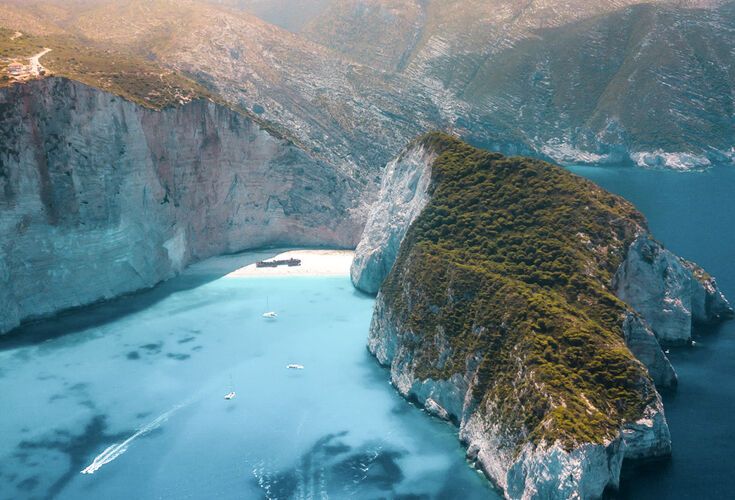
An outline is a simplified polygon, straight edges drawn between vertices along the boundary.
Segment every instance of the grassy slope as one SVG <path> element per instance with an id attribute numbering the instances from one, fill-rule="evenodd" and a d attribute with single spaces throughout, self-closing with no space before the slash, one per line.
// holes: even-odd
<path id="1" fill-rule="evenodd" d="M 638 418 L 655 393 L 644 367 L 631 354 L 624 343 L 621 327 L 625 307 L 607 288 L 629 242 L 645 220 L 629 203 L 566 171 L 544 162 L 522 158 L 508 158 L 474 148 L 442 134 L 431 134 L 422 140 L 441 153 L 433 167 L 433 197 L 425 210 L 410 229 L 395 266 L 382 291 L 397 316 L 407 319 L 406 327 L 417 334 L 414 347 L 420 378 L 443 378 L 466 369 L 467 359 L 476 352 L 481 357 L 475 399 L 495 406 L 507 431 L 521 439 L 560 441 L 570 447 L 579 442 L 598 442 L 617 433 L 622 422 Z M 436 331 L 447 335 L 453 349 L 448 359 L 442 359 L 433 341 Z"/>
<path id="2" fill-rule="evenodd" d="M 120 96 L 146 107 L 154 109 L 160 109 L 198 98 L 213 98 L 209 92 L 197 83 L 183 76 L 137 56 L 114 50 L 101 48 L 79 39 L 65 35 L 32 36 L 25 35 L 15 40 L 9 40 L 14 31 L 0 28 L 0 62 L 17 59 L 21 62 L 28 64 L 27 58 L 46 47 L 54 49 L 42 58 L 41 62 L 53 75 L 76 80 Z M 9 80 L 0 78 L 0 86 L 11 84 Z"/>
<path id="3" fill-rule="evenodd" d="M 47 35 L 41 36 L 25 35 L 14 40 L 9 40 L 14 31 L 0 27 L 0 87 L 11 85 L 11 81 L 5 76 L 4 67 L 14 59 L 28 65 L 28 58 L 46 48 L 52 48 L 51 52 L 44 55 L 40 62 L 53 76 L 68 78 L 119 96 L 149 109 L 160 110 L 198 99 L 208 99 L 246 116 L 275 137 L 299 145 L 288 131 L 241 108 L 229 104 L 220 96 L 210 91 L 195 81 L 177 72 L 150 61 L 131 50 L 102 48 L 100 44 L 78 37 L 67 35 Z"/>

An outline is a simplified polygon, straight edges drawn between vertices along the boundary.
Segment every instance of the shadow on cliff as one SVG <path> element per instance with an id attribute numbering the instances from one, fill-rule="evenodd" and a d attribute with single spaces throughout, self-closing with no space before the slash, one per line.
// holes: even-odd
<path id="1" fill-rule="evenodd" d="M 29 321 L 4 335 L 0 335 L 0 351 L 35 345 L 59 337 L 103 325 L 146 309 L 176 293 L 196 288 L 216 280 L 240 268 L 271 257 L 293 248 L 273 248 L 215 257 L 193 264 L 181 274 L 154 287 L 89 305 L 64 311 L 52 317 Z"/>

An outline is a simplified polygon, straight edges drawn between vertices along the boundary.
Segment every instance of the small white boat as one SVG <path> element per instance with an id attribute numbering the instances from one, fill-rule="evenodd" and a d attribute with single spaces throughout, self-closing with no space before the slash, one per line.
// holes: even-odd
<path id="1" fill-rule="evenodd" d="M 668 348 L 666 351 L 665 349 L 665 354 L 670 354 L 670 350 Z"/>
<path id="2" fill-rule="evenodd" d="M 272 312 L 267 312 L 262 315 L 263 318 L 270 319 L 276 319 L 278 316 L 276 312 L 274 312 L 270 311 Z"/>
<path id="3" fill-rule="evenodd" d="M 226 400 L 231 400 L 235 398 L 236 397 L 236 393 L 234 391 L 225 395 L 224 398 Z"/>
<path id="4" fill-rule="evenodd" d="M 290 369 L 303 370 L 304 368 L 304 366 L 299 364 L 290 364 L 286 366 L 288 367 L 286 368 Z"/>

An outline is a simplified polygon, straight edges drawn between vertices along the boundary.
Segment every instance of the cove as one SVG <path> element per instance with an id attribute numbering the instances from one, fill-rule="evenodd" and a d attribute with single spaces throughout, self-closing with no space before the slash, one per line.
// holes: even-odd
<path id="1" fill-rule="evenodd" d="M 232 498 L 498 498 L 486 480 L 468 466 L 454 427 L 429 416 L 400 397 L 389 383 L 389 373 L 368 354 L 365 346 L 374 300 L 355 291 L 347 277 L 227 278 L 226 273 L 269 254 L 250 254 L 214 259 L 194 266 L 179 277 L 148 291 L 30 325 L 0 341 L 0 499 L 43 498 L 77 499 Z M 278 321 L 268 321 L 260 316 L 268 309 L 278 310 Z M 228 391 L 237 391 L 234 401 L 223 400 Z M 286 369 L 291 362 L 305 366 L 303 370 Z"/>

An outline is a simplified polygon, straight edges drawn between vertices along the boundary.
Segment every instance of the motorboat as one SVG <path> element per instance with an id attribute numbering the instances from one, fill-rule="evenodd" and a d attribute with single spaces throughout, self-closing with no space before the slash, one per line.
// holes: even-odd
<path id="1" fill-rule="evenodd" d="M 233 391 L 234 392 L 230 392 L 224 396 L 224 399 L 227 400 L 231 400 L 235 398 L 236 397 L 236 393 Z"/>
<path id="2" fill-rule="evenodd" d="M 304 368 L 304 366 L 299 364 L 290 364 L 286 366 L 288 367 L 286 368 L 290 369 L 303 370 Z"/>

